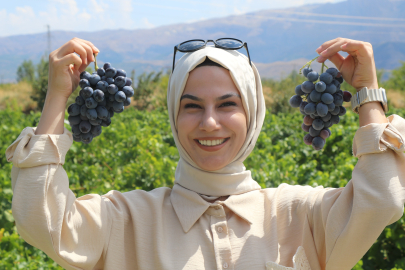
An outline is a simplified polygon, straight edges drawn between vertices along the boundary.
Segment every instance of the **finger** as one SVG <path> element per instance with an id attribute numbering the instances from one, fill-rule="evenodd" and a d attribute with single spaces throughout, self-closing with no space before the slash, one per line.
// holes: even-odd
<path id="1" fill-rule="evenodd" d="M 323 59 L 328 59 L 328 58 L 342 50 L 341 45 L 345 44 L 346 43 L 351 40 L 345 39 L 339 39 L 334 43 L 330 45 L 330 46 L 326 48 L 321 52 L 319 53 L 322 60 Z M 320 61 L 319 59 L 318 61 Z"/>
<path id="2" fill-rule="evenodd" d="M 79 70 L 79 68 L 82 64 L 83 62 L 81 58 L 77 55 L 75 53 L 71 53 L 63 57 L 63 58 L 59 60 L 59 64 L 63 66 L 66 66 L 70 68 L 71 63 L 72 64 L 74 65 L 74 69 Z"/>
<path id="3" fill-rule="evenodd" d="M 93 54 L 92 48 L 87 44 L 79 40 L 77 42 L 86 50 L 87 56 L 87 63 L 85 63 L 86 66 L 95 60 Z"/>
<path id="4" fill-rule="evenodd" d="M 76 38 L 82 42 L 86 43 L 88 45 L 92 48 L 92 53 L 96 54 L 97 55 L 100 51 L 92 42 L 78 38 Z M 94 59 L 93 60 L 94 62 Z"/>
<path id="5" fill-rule="evenodd" d="M 316 49 L 316 52 L 319 54 L 323 51 L 331 46 L 331 45 L 336 43 L 341 38 L 338 38 L 331 40 L 323 43 L 320 47 Z"/>
<path id="6" fill-rule="evenodd" d="M 78 54 L 82 60 L 83 63 L 86 64 L 89 62 L 88 59 L 88 52 L 85 47 L 84 48 L 81 44 L 74 40 L 70 40 L 70 41 L 64 44 L 57 53 L 57 57 L 60 59 L 74 52 Z"/>
<path id="7" fill-rule="evenodd" d="M 350 40 L 350 41 L 341 45 L 341 50 L 352 54 L 355 53 L 356 56 L 362 58 L 360 57 L 368 58 L 371 54 L 372 56 L 372 47 L 370 43 L 359 41 L 354 40 Z"/>

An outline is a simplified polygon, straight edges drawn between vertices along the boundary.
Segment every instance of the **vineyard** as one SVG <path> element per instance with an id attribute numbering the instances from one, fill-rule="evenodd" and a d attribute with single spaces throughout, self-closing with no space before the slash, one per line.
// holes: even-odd
<path id="1" fill-rule="evenodd" d="M 135 189 L 151 190 L 161 186 L 173 187 L 174 174 L 179 156 L 171 132 L 166 106 L 161 106 L 164 95 L 162 89 L 148 100 L 142 100 L 140 104 L 151 103 L 150 107 L 139 109 L 136 105 L 126 109 L 123 113 L 114 115 L 114 122 L 89 144 L 74 142 L 67 155 L 64 167 L 69 178 L 70 188 L 77 197 L 91 193 L 104 194 L 111 190 L 128 191 Z M 295 73 L 282 81 L 263 81 L 266 94 L 267 111 L 265 121 L 255 149 L 245 162 L 246 168 L 252 170 L 252 177 L 264 188 L 276 187 L 282 183 L 294 185 L 303 185 L 331 187 L 344 187 L 350 179 L 357 160 L 352 154 L 352 141 L 358 126 L 358 116 L 349 110 L 338 125 L 334 125 L 331 129 L 332 133 L 322 151 L 316 151 L 310 146 L 305 145 L 302 139 L 305 132 L 300 128 L 302 115 L 288 106 L 288 100 L 293 94 L 296 82 L 302 83 L 302 79 Z M 62 269 L 41 251 L 31 246 L 19 237 L 15 227 L 11 209 L 12 196 L 11 181 L 11 164 L 6 161 L 5 152 L 7 148 L 17 137 L 24 128 L 37 126 L 41 113 L 37 110 L 28 110 L 20 107 L 15 99 L 11 99 L 0 109 L 0 144 L 1 150 L 0 163 L 2 170 L 0 170 L 0 269 Z M 405 216 L 385 229 L 376 242 L 353 269 L 405 269 Z M 397 114 L 405 118 L 405 108 L 395 108 L 391 105 L 389 115 Z M 167 77 L 163 76 L 159 81 L 163 90 L 167 85 Z M 64 124 L 66 128 L 70 129 L 69 124 Z"/>

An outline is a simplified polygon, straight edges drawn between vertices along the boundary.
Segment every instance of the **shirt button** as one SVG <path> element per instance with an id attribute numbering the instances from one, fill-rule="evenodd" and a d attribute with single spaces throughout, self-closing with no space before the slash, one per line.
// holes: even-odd
<path id="1" fill-rule="evenodd" d="M 224 270 L 225 269 L 228 268 L 228 264 L 225 262 L 223 265 Z"/>
<path id="2" fill-rule="evenodd" d="M 221 233 L 223 232 L 223 228 L 222 227 L 218 227 L 217 230 L 220 234 Z"/>
<path id="3" fill-rule="evenodd" d="M 220 208 L 220 206 L 215 206 L 214 208 L 215 210 L 219 210 Z"/>

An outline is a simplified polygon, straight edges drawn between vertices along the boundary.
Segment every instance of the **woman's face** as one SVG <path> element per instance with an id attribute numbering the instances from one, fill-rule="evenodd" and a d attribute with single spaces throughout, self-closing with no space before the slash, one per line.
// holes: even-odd
<path id="1" fill-rule="evenodd" d="M 213 171 L 221 169 L 231 162 L 242 146 L 245 140 L 247 131 L 247 126 L 246 115 L 242 104 L 242 100 L 238 90 L 231 77 L 228 70 L 220 67 L 212 66 L 202 66 L 190 72 L 181 100 L 177 121 L 178 135 L 181 144 L 196 164 L 201 168 L 208 171 Z"/>

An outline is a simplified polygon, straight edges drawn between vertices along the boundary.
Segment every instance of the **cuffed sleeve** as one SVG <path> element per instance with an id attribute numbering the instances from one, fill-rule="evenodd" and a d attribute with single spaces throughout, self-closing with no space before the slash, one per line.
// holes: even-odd
<path id="1" fill-rule="evenodd" d="M 318 251 L 318 256 L 322 269 L 351 269 L 362 257 L 373 244 L 386 226 L 400 219 L 404 212 L 405 192 L 405 153 L 404 155 L 405 120 L 397 115 L 391 115 L 387 124 L 372 124 L 359 128 L 354 137 L 353 144 L 353 156 L 360 157 L 352 173 L 352 178 L 344 188 L 326 189 L 317 194 L 313 209 L 313 229 L 315 243 Z"/>
<path id="2" fill-rule="evenodd" d="M 66 154 L 72 144 L 72 134 L 65 128 L 64 133 L 57 135 L 46 134 L 35 135 L 35 128 L 28 127 L 24 129 L 15 142 L 9 146 L 6 151 L 7 161 L 13 162 L 12 175 L 12 187 L 13 191 L 12 210 L 18 232 L 23 239 L 30 244 L 42 250 L 57 263 L 66 269 L 102 269 L 107 248 L 112 222 L 107 213 L 111 206 L 111 202 L 108 198 L 95 194 L 90 194 L 77 198 L 69 188 L 69 181 L 66 172 L 63 168 Z"/>
<path id="3" fill-rule="evenodd" d="M 49 164 L 64 164 L 67 151 L 69 150 L 73 142 L 73 137 L 71 132 L 64 127 L 64 134 L 47 134 L 35 135 L 36 127 L 26 127 L 12 144 L 6 149 L 6 157 L 8 162 L 12 162 L 14 167 L 22 168 L 31 167 Z"/>
<path id="4" fill-rule="evenodd" d="M 361 127 L 356 131 L 353 141 L 353 156 L 360 158 L 359 157 L 365 154 L 379 153 L 385 151 L 389 148 L 397 152 L 405 152 L 405 126 L 404 119 L 397 115 L 393 114 L 387 118 L 389 122 L 388 123 L 380 124 L 371 123 L 371 124 Z"/>

